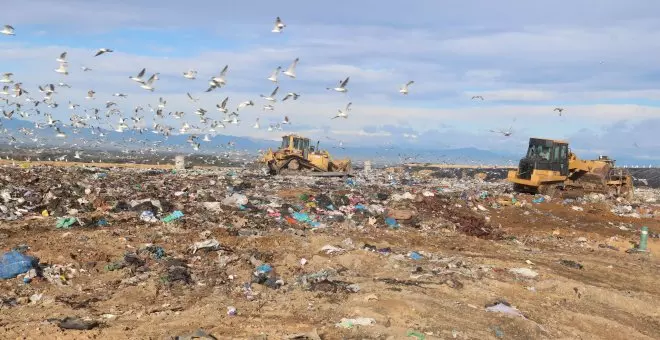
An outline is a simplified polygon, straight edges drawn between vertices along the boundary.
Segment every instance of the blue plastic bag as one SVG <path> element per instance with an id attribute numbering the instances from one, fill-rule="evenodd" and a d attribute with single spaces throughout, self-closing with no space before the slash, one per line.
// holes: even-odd
<path id="1" fill-rule="evenodd" d="M 531 201 L 534 203 L 542 203 L 546 200 L 545 199 L 542 195 L 541 197 L 536 198 Z"/>
<path id="2" fill-rule="evenodd" d="M 300 222 L 307 223 L 311 222 L 312 221 L 308 214 L 300 212 L 294 212 L 292 215 L 293 218 Z"/>
<path id="3" fill-rule="evenodd" d="M 389 217 L 385 219 L 385 222 L 390 228 L 397 229 L 399 226 L 396 220 L 397 219 L 391 218 L 393 217 Z"/>
<path id="4" fill-rule="evenodd" d="M 11 251 L 3 254 L 2 258 L 0 261 L 0 279 L 10 279 L 27 272 L 31 269 L 38 266 L 38 259 L 34 257 L 26 255 L 16 251 Z"/>
<path id="5" fill-rule="evenodd" d="M 270 273 L 272 270 L 272 266 L 271 266 L 268 264 L 262 264 L 257 267 L 256 270 L 259 273 Z"/>

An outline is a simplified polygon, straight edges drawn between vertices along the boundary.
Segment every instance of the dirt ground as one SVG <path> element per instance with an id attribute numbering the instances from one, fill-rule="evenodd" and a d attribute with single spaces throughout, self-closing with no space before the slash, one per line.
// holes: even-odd
<path id="1" fill-rule="evenodd" d="M 284 339 L 293 334 L 314 331 L 323 339 L 415 339 L 407 334 L 413 331 L 427 339 L 660 339 L 660 261 L 660 240 L 649 238 L 649 253 L 626 253 L 640 237 L 636 229 L 647 225 L 653 234 L 660 232 L 660 219 L 618 217 L 600 203 L 586 204 L 583 211 L 574 211 L 570 206 L 551 202 L 528 207 L 504 206 L 489 210 L 490 226 L 499 227 L 499 236 L 475 238 L 448 224 L 453 217 L 475 213 L 458 201 L 437 195 L 410 204 L 420 217 L 416 226 L 403 225 L 398 229 L 347 220 L 314 229 L 290 222 L 276 222 L 257 212 L 223 208 L 212 221 L 191 214 L 174 223 L 148 223 L 138 220 L 133 212 L 105 212 L 109 226 L 55 229 L 56 217 L 34 214 L 20 220 L 0 222 L 0 244 L 5 251 L 22 244 L 29 245 L 28 254 L 39 257 L 41 263 L 71 266 L 62 285 L 38 278 L 26 285 L 20 277 L 0 281 L 0 297 L 16 297 L 16 304 L 0 306 L 0 334 L 2 339 L 161 339 L 188 334 L 200 328 L 219 339 Z M 105 267 L 146 244 L 157 244 L 174 258 L 184 258 L 194 274 L 190 283 L 172 282 L 163 276 L 168 260 L 146 257 L 146 272 L 130 267 L 110 271 Z M 253 283 L 249 295 L 244 288 L 255 269 L 250 257 L 269 263 L 285 283 L 279 290 Z M 101 321 L 101 326 L 92 330 L 63 330 L 47 319 L 74 316 Z M 303 290 L 299 277 L 323 270 L 334 271 L 333 280 L 315 283 Z M 485 311 L 485 306 L 504 299 L 522 313 L 523 317 Z M 192 252 L 187 248 L 204 237 L 217 239 L 225 250 Z M 346 328 L 335 326 L 343 318 L 374 318 L 375 324 Z M 249 235 L 236 231 L 249 224 L 250 218 L 262 220 L 269 229 Z M 511 268 L 528 268 L 539 274 L 533 278 L 512 274 Z M 341 247 L 343 252 L 328 254 L 320 249 L 326 245 Z M 560 260 L 572 260 L 584 266 L 581 270 L 561 264 Z M 318 194 L 320 190 L 309 186 L 291 189 Z M 407 256 L 413 250 L 424 256 L 416 261 Z M 360 286 L 357 292 L 345 289 L 348 283 Z M 235 307 L 238 315 L 227 315 L 229 305 Z M 286 198 L 297 197 L 298 193 L 292 195 L 281 191 Z M 32 303 L 33 294 L 44 294 Z M 369 251 L 370 245 L 382 251 Z"/>

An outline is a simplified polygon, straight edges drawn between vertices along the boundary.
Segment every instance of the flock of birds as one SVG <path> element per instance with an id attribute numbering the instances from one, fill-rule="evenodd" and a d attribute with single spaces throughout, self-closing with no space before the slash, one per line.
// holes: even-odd
<path id="1" fill-rule="evenodd" d="M 230 124 L 238 125 L 241 120 L 240 111 L 256 104 L 253 100 L 242 101 L 232 110 L 228 107 L 229 96 L 216 105 L 216 110 L 223 114 L 222 119 L 213 119 L 207 109 L 195 107 L 194 114 L 200 119 L 200 126 L 183 117 L 187 114 L 182 111 L 166 112 L 167 100 L 161 96 L 155 105 L 148 104 L 146 109 L 139 105 L 133 108 L 131 116 L 126 116 L 117 101 L 107 101 L 104 106 L 81 105 L 69 100 L 67 105 L 70 112 L 69 122 L 64 122 L 54 118 L 48 111 L 61 106 L 55 99 L 61 88 L 72 88 L 65 82 L 60 82 L 37 86 L 39 93 L 43 95 L 41 99 L 31 96 L 31 92 L 19 81 L 15 81 L 10 71 L 1 75 L 0 107 L 2 107 L 2 118 L 10 120 L 16 115 L 24 119 L 33 116 L 42 116 L 44 120 L 35 122 L 34 129 L 22 128 L 18 131 L 38 144 L 41 134 L 35 130 L 50 128 L 54 131 L 56 137 L 67 138 L 66 126 L 75 134 L 86 128 L 99 138 L 92 141 L 82 140 L 83 144 L 91 143 L 97 146 L 104 144 L 106 126 L 117 132 L 131 131 L 143 134 L 149 130 L 144 127 L 144 113 L 147 109 L 153 113 L 153 123 L 151 132 L 168 138 L 176 128 L 163 123 L 165 116 L 183 120 L 178 132 L 182 134 L 189 134 L 188 141 L 193 150 L 199 150 L 202 142 L 211 141 L 209 134 L 214 133 Z M 266 78 L 275 85 L 274 90 L 268 94 L 259 95 L 265 102 L 262 107 L 262 111 L 273 111 L 280 92 L 280 75 L 296 79 L 296 68 L 300 60 L 296 57 L 286 69 L 279 66 Z M 127 77 L 138 84 L 140 88 L 151 92 L 155 91 L 160 74 L 156 71 L 147 76 L 147 68 L 142 68 L 137 74 Z M 229 65 L 225 65 L 220 72 L 209 79 L 206 93 L 226 87 Z M 54 72 L 63 76 L 70 75 L 69 60 L 65 51 L 55 58 L 58 65 Z M 268 123 L 267 131 L 282 131 L 284 125 L 291 124 L 289 117 L 285 115 L 282 121 Z M 349 76 L 326 90 L 342 93 L 348 93 Z M 330 119 L 348 119 L 352 105 L 350 101 Z M 287 26 L 278 16 L 271 31 L 275 33 L 282 33 Z M 6 128 L 2 132 L 11 144 L 23 143 Z M 281 98 L 281 102 L 297 100 L 302 96 L 295 92 L 288 92 Z M 182 73 L 183 78 L 191 80 L 197 79 L 198 73 L 194 68 Z M 0 33 L 9 36 L 17 35 L 15 29 L 10 25 L 5 25 Z M 100 48 L 94 53 L 95 58 L 115 52 L 110 48 Z M 415 82 L 411 80 L 401 86 L 399 92 L 403 95 L 408 95 L 410 86 Z M 88 90 L 85 100 L 91 103 L 97 98 L 95 90 Z M 193 103 L 198 103 L 200 99 L 187 92 L 187 98 Z M 112 96 L 120 100 L 129 96 L 123 93 L 114 93 Z M 261 129 L 260 118 L 256 117 L 253 129 Z M 82 72 L 94 71 L 86 66 L 81 66 Z M 129 138 L 125 143 L 136 142 L 135 138 Z M 112 123 L 112 116 L 117 116 L 116 123 Z M 343 142 L 339 141 L 339 147 L 343 148 Z M 204 134 L 203 139 L 197 134 Z"/>
<path id="2" fill-rule="evenodd" d="M 67 138 L 67 128 L 74 134 L 78 134 L 82 129 L 87 129 L 98 138 L 81 139 L 81 143 L 87 146 L 103 146 L 109 143 L 124 147 L 141 143 L 143 148 L 154 150 L 162 144 L 163 140 L 150 141 L 149 138 L 125 138 L 120 142 L 103 140 L 108 129 L 121 133 L 126 131 L 142 135 L 149 131 L 166 139 L 171 136 L 176 128 L 165 123 L 165 118 L 169 117 L 183 121 L 177 132 L 188 135 L 187 142 L 194 151 L 199 150 L 202 142 L 211 142 L 210 135 L 230 124 L 239 125 L 241 121 L 241 110 L 255 106 L 255 101 L 249 100 L 241 101 L 232 111 L 229 106 L 229 96 L 216 104 L 216 110 L 222 114 L 222 119 L 213 119 L 206 109 L 195 106 L 194 113 L 199 119 L 199 125 L 190 120 L 183 111 L 166 112 L 167 100 L 162 97 L 158 98 L 158 103 L 147 104 L 147 108 L 140 105 L 134 107 L 129 117 L 120 108 L 120 100 L 127 98 L 127 94 L 117 92 L 111 95 L 118 101 L 106 101 L 105 105 L 81 105 L 69 100 L 67 105 L 70 111 L 69 122 L 64 122 L 53 118 L 52 113 L 46 112 L 61 106 L 55 99 L 61 88 L 72 88 L 64 81 L 37 86 L 38 92 L 44 96 L 40 99 L 34 98 L 22 82 L 14 80 L 14 73 L 8 72 L 1 75 L 0 107 L 2 108 L 2 118 L 10 120 L 16 115 L 24 119 L 36 115 L 44 118 L 34 123 L 34 129 L 22 128 L 18 131 L 22 136 L 15 136 L 7 129 L 0 130 L 8 141 L 10 145 L 24 143 L 26 138 L 40 146 L 46 145 L 42 134 L 36 130 L 51 128 L 57 138 Z M 280 75 L 293 79 L 297 79 L 296 68 L 300 60 L 296 57 L 286 69 L 278 65 L 266 79 L 275 85 L 274 90 L 267 94 L 259 94 L 263 101 L 262 111 L 273 111 L 279 98 L 280 88 Z M 137 74 L 127 77 L 142 89 L 151 92 L 155 92 L 160 73 L 156 72 L 148 74 L 146 68 L 142 68 Z M 227 84 L 229 65 L 225 65 L 220 72 L 210 77 L 206 93 L 224 88 Z M 70 69 L 66 51 L 62 53 L 54 59 L 59 65 L 53 71 L 63 76 L 69 75 Z M 326 87 L 329 92 L 348 93 L 350 75 L 333 86 Z M 267 131 L 281 131 L 285 125 L 291 124 L 289 117 L 285 115 L 282 120 L 277 122 L 270 121 L 267 127 Z M 349 101 L 344 107 L 337 109 L 337 113 L 329 119 L 348 119 L 353 103 Z M 271 32 L 282 33 L 287 26 L 280 17 L 276 17 Z M 409 94 L 411 85 L 416 84 L 413 79 L 400 86 L 399 93 L 405 96 Z M 281 99 L 282 103 L 288 100 L 296 101 L 302 96 L 296 92 L 287 92 Z M 192 68 L 182 73 L 182 77 L 189 80 L 197 79 L 199 73 Z M 0 34 L 8 36 L 16 36 L 16 30 L 11 26 L 5 24 Z M 153 115 L 151 130 L 145 127 L 144 114 L 148 109 Z M 94 58 L 112 54 L 114 49 L 100 48 L 94 54 Z M 85 99 L 90 104 L 96 99 L 96 91 L 88 90 Z M 513 135 L 512 125 L 508 130 L 489 130 L 507 137 Z M 194 104 L 198 103 L 200 99 L 187 92 L 187 99 Z M 262 129 L 258 116 L 253 126 L 254 129 Z M 476 94 L 470 99 L 483 101 L 484 97 Z M 89 72 L 94 70 L 85 66 L 81 66 L 82 72 Z M 561 116 L 564 111 L 560 106 L 554 109 Z M 327 137 L 338 142 L 338 147 L 343 148 L 343 142 Z M 174 147 L 169 145 L 165 150 L 173 151 Z M 405 138 L 417 138 L 413 133 Z M 234 146 L 230 141 L 227 146 Z"/>

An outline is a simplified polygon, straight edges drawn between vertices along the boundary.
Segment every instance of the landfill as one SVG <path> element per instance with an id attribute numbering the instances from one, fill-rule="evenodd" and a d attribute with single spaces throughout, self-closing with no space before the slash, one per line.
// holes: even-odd
<path id="1" fill-rule="evenodd" d="M 505 180 L 484 173 L 455 177 L 407 166 L 358 170 L 350 177 L 269 176 L 257 167 L 209 167 L 178 170 L 122 167 L 19 165 L 0 165 L 0 243 L 4 251 L 0 265 L 0 314 L 3 338 L 204 339 L 547 339 L 566 338 L 651 339 L 660 337 L 659 278 L 660 189 L 641 186 L 629 200 L 595 193 L 572 198 L 515 193 Z M 648 227 L 646 249 L 640 249 L 641 227 Z"/>

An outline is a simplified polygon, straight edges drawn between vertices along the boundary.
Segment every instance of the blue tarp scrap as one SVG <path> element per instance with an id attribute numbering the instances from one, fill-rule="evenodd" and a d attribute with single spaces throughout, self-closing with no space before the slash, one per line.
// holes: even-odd
<path id="1" fill-rule="evenodd" d="M 409 257 L 414 260 L 420 260 L 424 257 L 422 255 L 417 252 L 414 251 L 409 254 Z"/>
<path id="2" fill-rule="evenodd" d="M 11 251 L 3 254 L 2 258 L 0 261 L 0 279 L 10 279 L 27 272 L 31 269 L 37 267 L 39 262 L 38 259 L 32 256 L 29 256 L 16 251 Z"/>

